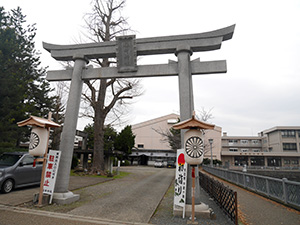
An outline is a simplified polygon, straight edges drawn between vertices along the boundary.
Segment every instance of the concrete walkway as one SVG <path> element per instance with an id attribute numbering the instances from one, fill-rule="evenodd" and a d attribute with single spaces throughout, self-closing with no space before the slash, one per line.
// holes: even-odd
<path id="1" fill-rule="evenodd" d="M 34 187 L 29 187 L 17 189 L 8 194 L 4 194 L 0 193 L 0 204 L 10 206 L 18 206 L 24 203 L 32 201 L 33 199 L 34 194 L 39 193 L 39 186 L 32 186 Z M 69 189 L 72 191 L 81 188 L 105 182 L 111 180 L 112 180 L 112 178 L 92 177 L 83 177 L 71 176 L 70 178 L 70 182 Z"/>
<path id="2" fill-rule="evenodd" d="M 55 204 L 42 207 L 39 211 L 32 203 L 33 195 L 38 192 L 39 187 L 31 188 L 19 189 L 7 194 L 0 194 L 0 224 L 40 224 L 35 221 L 44 221 L 43 224 L 54 224 L 52 222 L 64 224 L 84 224 L 85 220 L 89 224 L 138 224 L 147 223 L 150 219 L 159 205 L 166 192 L 169 188 L 175 176 L 175 170 L 166 168 L 160 169 L 149 167 L 122 167 L 120 171 L 129 172 L 129 175 L 121 179 L 117 179 L 94 177 L 70 177 L 70 189 L 75 193 L 80 194 L 80 200 L 74 203 L 67 205 L 57 205 Z M 34 217 L 35 223 L 32 223 Z"/>
<path id="3" fill-rule="evenodd" d="M 280 225 L 284 224 L 291 225 L 300 225 L 300 212 L 268 199 L 252 192 L 246 190 L 242 188 L 211 175 L 211 174 L 205 173 L 222 182 L 227 186 L 228 186 L 232 189 L 237 192 L 238 200 L 239 215 L 239 219 L 246 225 Z"/>
<path id="4" fill-rule="evenodd" d="M 123 167 L 121 170 L 132 173 L 125 179 L 117 179 L 112 182 L 107 182 L 100 185 L 87 187 L 83 191 L 95 199 L 87 203 L 68 212 L 70 214 L 92 217 L 100 217 L 106 219 L 111 219 L 128 222 L 132 221 L 140 223 L 147 223 L 149 221 L 169 187 L 175 176 L 175 171 L 171 169 L 159 169 L 151 167 L 138 167 L 140 168 Z M 85 193 L 81 193 L 82 197 Z"/>
<path id="5" fill-rule="evenodd" d="M 175 170 L 164 168 L 160 169 L 151 167 L 121 167 L 121 171 L 128 172 L 131 174 L 120 179 L 116 179 L 96 177 L 70 177 L 70 189 L 75 193 L 80 194 L 80 200 L 74 203 L 67 205 L 54 205 L 45 206 L 40 209 L 32 205 L 33 195 L 38 192 L 39 187 L 18 189 L 8 194 L 0 194 L 0 224 L 14 224 L 18 225 L 35 224 L 68 224 L 72 225 L 91 224 L 142 224 L 149 223 L 163 225 L 178 225 L 187 223 L 188 218 L 183 219 L 173 216 L 173 207 L 174 187 L 171 185 L 175 175 Z M 232 224 L 216 203 L 209 198 L 205 191 L 200 190 L 201 201 L 210 206 L 213 210 L 217 218 L 216 220 L 197 218 L 198 224 L 217 225 Z M 164 193 L 169 189 L 168 194 Z M 262 223 L 251 223 L 254 224 L 264 224 Z"/>

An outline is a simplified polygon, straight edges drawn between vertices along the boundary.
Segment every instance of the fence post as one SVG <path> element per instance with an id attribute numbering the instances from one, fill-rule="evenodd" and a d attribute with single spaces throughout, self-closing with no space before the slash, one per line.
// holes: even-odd
<path id="1" fill-rule="evenodd" d="M 243 183 L 245 189 L 246 187 L 246 176 L 244 172 L 243 174 Z"/>
<path id="2" fill-rule="evenodd" d="M 269 183 L 269 179 L 266 179 L 266 186 L 267 196 L 270 196 L 270 190 Z"/>
<path id="3" fill-rule="evenodd" d="M 238 225 L 238 208 L 237 197 L 237 193 L 235 190 L 234 194 L 235 198 L 235 213 L 236 211 L 235 218 L 235 225 Z"/>
<path id="4" fill-rule="evenodd" d="M 283 178 L 282 180 L 283 190 L 283 200 L 286 205 L 288 202 L 288 195 L 286 187 L 286 182 L 288 179 L 287 178 Z"/>

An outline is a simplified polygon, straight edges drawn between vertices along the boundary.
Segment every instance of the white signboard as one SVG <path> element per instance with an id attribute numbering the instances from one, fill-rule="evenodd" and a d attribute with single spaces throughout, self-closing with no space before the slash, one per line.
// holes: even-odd
<path id="1" fill-rule="evenodd" d="M 45 171 L 43 189 L 43 193 L 51 195 L 50 202 L 51 205 L 55 185 L 57 174 L 60 158 L 61 153 L 60 151 L 50 150 L 48 154 L 47 164 L 46 167 Z"/>
<path id="2" fill-rule="evenodd" d="M 175 206 L 179 206 L 183 208 L 183 219 L 185 215 L 185 213 L 186 195 L 187 175 L 187 163 L 185 162 L 184 149 L 180 149 L 178 150 L 177 151 L 176 170 L 175 184 L 174 185 L 175 190 L 174 197 L 174 204 Z"/>

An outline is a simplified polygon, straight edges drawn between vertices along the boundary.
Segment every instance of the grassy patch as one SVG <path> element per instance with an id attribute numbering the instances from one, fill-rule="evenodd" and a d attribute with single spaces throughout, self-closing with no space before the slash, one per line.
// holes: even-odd
<path id="1" fill-rule="evenodd" d="M 113 178 L 116 179 L 122 178 L 127 176 L 131 174 L 128 172 L 123 172 L 121 171 L 120 170 L 119 175 L 114 175 Z"/>
<path id="2" fill-rule="evenodd" d="M 109 176 L 98 175 L 94 175 L 83 172 L 76 172 L 73 170 L 71 170 L 70 175 L 73 176 L 80 176 L 93 177 L 97 177 L 106 178 Z M 113 171 L 113 177 L 110 178 L 117 179 L 122 178 L 127 176 L 131 173 L 127 172 L 122 172 L 121 170 L 117 176 L 117 171 Z"/>

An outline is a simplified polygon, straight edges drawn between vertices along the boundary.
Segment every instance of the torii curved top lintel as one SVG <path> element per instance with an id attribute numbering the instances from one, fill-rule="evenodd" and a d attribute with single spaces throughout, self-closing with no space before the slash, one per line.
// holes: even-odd
<path id="1" fill-rule="evenodd" d="M 183 43 L 186 45 L 190 46 L 193 52 L 216 50 L 221 48 L 222 42 L 231 39 L 234 33 L 235 25 L 233 25 L 220 29 L 208 32 L 193 34 L 181 35 L 167 36 L 147 38 L 136 39 L 137 55 L 142 55 L 165 54 L 175 53 L 176 49 L 179 45 Z M 90 43 L 85 44 L 65 45 L 57 45 L 43 42 L 43 48 L 50 52 L 52 57 L 58 60 L 67 61 L 72 60 L 74 55 L 82 55 L 89 59 L 100 58 L 112 57 L 116 57 L 116 41 L 108 41 L 110 42 Z"/>

